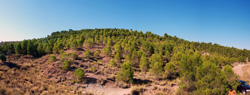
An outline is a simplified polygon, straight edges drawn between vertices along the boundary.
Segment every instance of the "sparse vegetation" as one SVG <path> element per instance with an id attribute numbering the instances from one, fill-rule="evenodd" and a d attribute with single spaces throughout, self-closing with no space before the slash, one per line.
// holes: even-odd
<path id="1" fill-rule="evenodd" d="M 110 66 L 116 67 L 117 65 L 117 64 L 114 59 L 111 59 L 109 63 Z"/>
<path id="2" fill-rule="evenodd" d="M 112 47 L 108 46 L 104 48 L 103 48 L 101 52 L 106 56 L 109 57 L 111 54 L 112 53 L 111 48 Z"/>
<path id="3" fill-rule="evenodd" d="M 74 60 L 76 60 L 78 58 L 78 54 L 77 56 L 76 52 L 75 52 L 71 54 L 71 58 Z"/>
<path id="4" fill-rule="evenodd" d="M 21 88 L 17 91 L 25 91 L 29 94 L 33 91 L 31 94 L 38 94 L 45 93 L 54 94 L 61 89 L 65 89 L 65 93 L 71 91 L 66 84 L 73 81 L 78 82 L 85 80 L 80 76 L 85 76 L 84 72 L 81 68 L 87 69 L 87 75 L 95 74 L 102 77 L 104 76 L 108 78 L 103 84 L 108 81 L 113 83 L 120 82 L 124 83 L 122 87 L 129 87 L 130 83 L 134 83 L 131 85 L 139 85 L 144 84 L 150 87 L 146 88 L 155 92 L 161 90 L 165 93 L 163 89 L 167 89 L 170 84 L 170 90 L 176 86 L 178 87 L 178 94 L 222 94 L 227 94 L 229 89 L 228 85 L 232 85 L 235 89 L 238 84 L 234 80 L 240 79 L 233 72 L 232 67 L 234 62 L 246 62 L 246 58 L 250 59 L 250 51 L 245 49 L 242 50 L 234 48 L 221 46 L 217 44 L 208 43 L 190 42 L 179 38 L 168 35 L 160 36 L 147 31 L 146 33 L 125 29 L 84 29 L 82 30 L 73 30 L 57 32 L 52 33 L 50 36 L 39 39 L 26 40 L 14 43 L 4 43 L 0 45 L 0 57 L 3 62 L 8 58 L 8 63 L 1 66 L 0 78 L 6 81 L 13 79 L 10 83 L 19 83 L 19 81 L 15 81 L 15 79 L 26 80 L 21 82 L 26 84 L 28 88 L 33 90 L 31 91 Z M 28 76 L 20 74 L 20 70 L 28 75 L 32 75 L 32 78 L 22 79 L 19 77 Z M 36 85 L 47 85 L 42 87 L 30 86 L 25 83 L 36 83 Z M 59 59 L 63 64 L 62 69 L 60 64 L 56 64 L 56 56 L 61 58 Z M 10 84 L 3 84 L 6 85 L 6 89 L 2 87 L 5 91 L 11 91 L 15 89 L 6 90 L 8 88 L 14 86 Z M 89 81 L 99 81 L 102 79 L 95 78 L 96 80 L 92 79 L 92 76 L 88 76 Z M 131 93 L 141 93 L 141 89 L 133 89 Z M 35 82 L 37 77 L 41 78 L 39 83 Z M 77 68 L 74 73 L 75 77 L 75 80 L 71 70 L 73 70 Z M 64 73 L 66 72 L 61 73 L 61 69 L 70 72 Z M 53 86 L 62 83 L 63 87 L 57 86 Z M 19 87 L 24 84 L 19 84 L 14 87 Z M 48 89 L 48 93 L 41 90 Z M 95 51 L 93 57 L 91 51 Z M 52 54 L 49 56 L 42 56 L 47 54 Z M 151 80 L 154 85 L 149 84 Z M 85 58 L 78 58 L 78 55 Z M 48 60 L 51 63 L 44 62 Z M 106 66 L 108 65 L 112 66 L 112 68 Z M 155 77 L 162 80 L 156 80 Z M 180 80 L 177 82 L 173 80 Z"/>
<path id="5" fill-rule="evenodd" d="M 94 53 L 94 57 L 98 57 L 96 58 L 100 57 L 100 55 L 99 51 L 95 51 Z"/>

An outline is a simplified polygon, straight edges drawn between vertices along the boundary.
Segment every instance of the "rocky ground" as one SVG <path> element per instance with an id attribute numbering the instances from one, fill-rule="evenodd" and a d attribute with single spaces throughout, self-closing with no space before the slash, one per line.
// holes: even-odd
<path id="1" fill-rule="evenodd" d="M 116 67 L 112 67 L 108 65 L 110 58 L 102 55 L 100 57 L 96 58 L 93 57 L 89 59 L 83 58 L 85 48 L 78 50 L 65 50 L 66 53 L 76 52 L 80 57 L 76 60 L 72 61 L 73 63 L 71 67 L 72 69 L 68 72 L 61 70 L 62 62 L 59 61 L 60 57 L 60 54 L 55 54 L 57 58 L 57 62 L 48 62 L 49 54 L 39 58 L 34 58 L 31 56 L 11 55 L 7 56 L 7 63 L 0 62 L 0 93 L 8 95 L 10 94 L 19 95 L 48 95 L 67 94 L 90 95 L 92 94 L 97 95 L 125 95 L 132 94 L 137 95 L 137 92 L 143 93 L 145 95 L 154 95 L 158 93 L 165 94 L 175 94 L 178 87 L 179 79 L 167 80 L 169 79 L 162 80 L 158 80 L 154 78 L 147 73 L 140 72 L 136 70 L 134 74 L 134 83 L 130 84 L 120 83 L 116 81 L 115 76 L 120 69 Z M 84 82 L 78 83 L 74 83 L 74 70 L 79 67 L 85 71 L 86 75 Z M 93 52 L 97 51 L 101 51 L 102 47 L 99 46 L 89 50 L 93 53 Z"/>

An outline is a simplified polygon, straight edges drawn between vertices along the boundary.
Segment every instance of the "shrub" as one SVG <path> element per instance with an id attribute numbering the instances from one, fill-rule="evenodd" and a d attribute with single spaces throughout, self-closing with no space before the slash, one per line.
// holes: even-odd
<path id="1" fill-rule="evenodd" d="M 155 63 L 157 62 L 162 63 L 163 62 L 162 57 L 162 55 L 160 54 L 152 54 L 151 59 L 151 66 Z"/>
<path id="2" fill-rule="evenodd" d="M 156 62 L 156 64 L 155 62 L 150 70 L 150 73 L 156 77 L 156 78 L 160 78 L 163 74 L 164 73 L 163 68 L 163 64 L 159 62 Z"/>
<path id="3" fill-rule="evenodd" d="M 240 56 L 236 59 L 239 59 L 236 61 L 241 62 L 246 62 L 246 57 L 242 56 Z"/>
<path id="4" fill-rule="evenodd" d="M 52 54 L 51 54 L 49 58 L 49 62 L 55 62 L 56 60 L 56 56 Z"/>
<path id="5" fill-rule="evenodd" d="M 100 55 L 99 51 L 95 51 L 94 53 L 94 57 L 99 57 Z"/>
<path id="6" fill-rule="evenodd" d="M 76 52 L 75 52 L 71 54 L 72 59 L 75 60 L 78 58 L 78 54 L 77 56 Z"/>
<path id="7" fill-rule="evenodd" d="M 63 63 L 62 69 L 67 71 L 71 69 L 71 63 L 72 65 L 71 61 L 67 60 L 66 59 Z"/>
<path id="8" fill-rule="evenodd" d="M 146 55 L 142 55 L 140 59 L 140 63 L 139 66 L 141 71 L 147 71 L 149 67 L 149 63 L 147 58 Z"/>
<path id="9" fill-rule="evenodd" d="M 117 81 L 128 82 L 132 83 L 133 81 L 133 72 L 134 74 L 133 70 L 133 66 L 130 61 L 126 61 L 128 62 L 123 63 L 121 67 L 116 76 Z"/>
<path id="10" fill-rule="evenodd" d="M 131 61 L 131 55 L 129 54 L 128 53 L 125 57 L 125 61 Z"/>
<path id="11" fill-rule="evenodd" d="M 104 55 L 109 57 L 111 55 L 112 51 L 111 52 L 111 47 L 108 46 L 102 49 L 102 52 Z"/>
<path id="12" fill-rule="evenodd" d="M 222 71 L 219 66 L 216 65 L 212 63 L 208 62 L 204 62 L 200 67 L 196 69 L 195 80 L 197 81 L 194 83 L 196 88 L 197 88 L 193 93 L 197 95 L 200 95 L 206 93 L 208 95 L 225 95 L 226 93 L 229 89 L 227 89 L 228 86 L 227 81 L 224 76 Z"/>
<path id="13" fill-rule="evenodd" d="M 92 72 L 95 72 L 96 68 L 94 67 L 92 67 L 90 68 Z"/>
<path id="14" fill-rule="evenodd" d="M 119 53 L 116 53 L 114 58 L 115 58 L 116 61 L 119 62 L 121 61 L 121 57 Z"/>
<path id="15" fill-rule="evenodd" d="M 223 73 L 227 80 L 229 84 L 230 85 L 231 85 L 233 89 L 237 89 L 237 88 L 239 85 L 240 84 L 236 81 L 234 80 L 239 80 L 239 79 L 232 69 L 232 67 L 228 65 L 226 65 L 223 69 Z"/>
<path id="16" fill-rule="evenodd" d="M 131 91 L 131 95 L 142 95 L 142 92 L 145 91 L 145 88 L 141 86 L 140 87 L 134 86 L 136 87 L 133 87 Z"/>
<path id="17" fill-rule="evenodd" d="M 88 48 L 92 48 L 94 43 L 93 39 L 92 38 L 88 38 L 88 39 L 84 41 L 84 45 Z"/>
<path id="18" fill-rule="evenodd" d="M 80 82 L 84 79 L 85 75 L 84 71 L 80 68 L 77 68 L 74 72 L 76 82 Z"/>
<path id="19" fill-rule="evenodd" d="M 69 54 L 67 53 L 63 53 L 61 56 L 60 61 L 62 62 L 66 60 L 68 60 L 68 58 Z"/>
<path id="20" fill-rule="evenodd" d="M 60 55 L 64 54 L 65 53 L 63 49 L 61 50 L 60 51 Z"/>
<path id="21" fill-rule="evenodd" d="M 85 59 L 86 58 L 90 58 L 91 54 L 91 52 L 87 49 L 84 54 Z"/>
<path id="22" fill-rule="evenodd" d="M 70 47 L 73 49 L 77 49 L 78 45 L 77 40 L 75 39 L 71 42 Z"/>
<path id="23" fill-rule="evenodd" d="M 112 45 L 112 40 L 110 38 L 107 43 L 107 46 L 111 47 Z"/>
<path id="24" fill-rule="evenodd" d="M 114 59 L 111 59 L 109 63 L 110 65 L 111 66 L 116 67 L 117 65 Z"/>
<path id="25" fill-rule="evenodd" d="M 0 60 L 3 62 L 7 61 L 6 60 L 6 58 L 4 54 L 0 54 Z"/>
<path id="26" fill-rule="evenodd" d="M 171 63 L 167 63 L 164 68 L 165 70 L 166 76 L 168 77 L 172 77 L 176 74 L 176 70 L 174 65 L 170 62 Z"/>

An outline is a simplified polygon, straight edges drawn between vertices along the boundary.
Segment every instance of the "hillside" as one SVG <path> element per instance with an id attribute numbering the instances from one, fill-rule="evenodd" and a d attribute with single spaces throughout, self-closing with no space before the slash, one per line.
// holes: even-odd
<path id="1" fill-rule="evenodd" d="M 126 29 L 84 29 L 82 30 L 74 30 L 55 32 L 47 37 L 38 39 L 26 40 L 19 42 L 11 42 L 0 45 L 0 74 L 0 93 L 5 95 L 14 94 L 50 94 L 73 94 L 86 95 L 91 94 L 98 95 L 102 94 L 107 95 L 121 95 L 128 94 L 139 95 L 139 93 L 144 95 L 167 94 L 203 94 L 205 93 L 209 95 L 214 94 L 227 94 L 230 88 L 227 85 L 232 85 L 235 90 L 238 84 L 235 80 L 241 79 L 233 72 L 232 65 L 236 62 L 246 63 L 250 58 L 250 51 L 245 49 L 243 50 L 232 47 L 226 47 L 216 44 L 208 43 L 190 42 L 175 36 L 171 36 L 166 33 L 163 37 L 149 32 L 145 33 Z"/>

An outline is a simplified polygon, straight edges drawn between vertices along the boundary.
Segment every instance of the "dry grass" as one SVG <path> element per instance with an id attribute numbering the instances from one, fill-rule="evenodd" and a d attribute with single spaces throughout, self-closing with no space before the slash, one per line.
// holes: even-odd
<path id="1" fill-rule="evenodd" d="M 146 89 L 146 87 L 144 86 L 133 86 L 131 92 L 132 95 L 143 95 L 143 93 Z"/>

